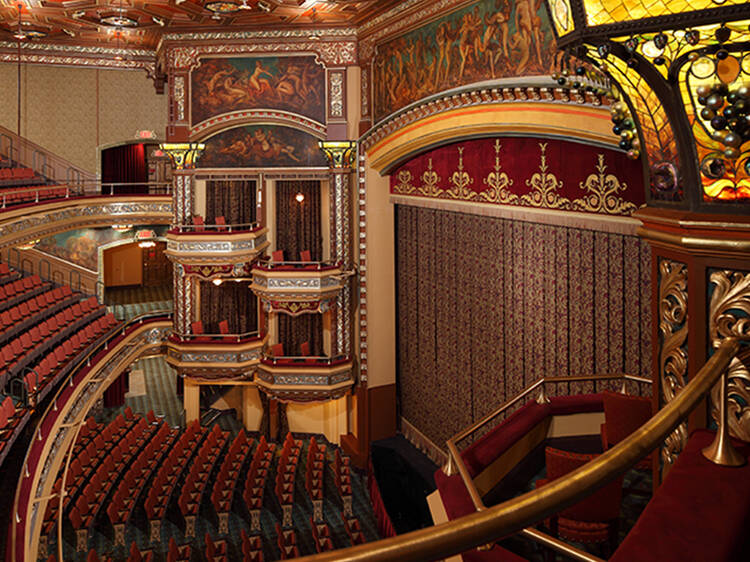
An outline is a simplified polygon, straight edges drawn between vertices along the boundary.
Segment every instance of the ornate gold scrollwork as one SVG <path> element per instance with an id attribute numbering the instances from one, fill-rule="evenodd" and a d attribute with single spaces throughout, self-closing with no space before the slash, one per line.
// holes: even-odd
<path id="1" fill-rule="evenodd" d="M 597 173 L 590 174 L 585 181 L 579 184 L 580 188 L 589 192 L 583 197 L 572 202 L 572 209 L 577 210 L 609 214 L 630 214 L 637 209 L 636 205 L 617 196 L 618 192 L 627 190 L 627 184 L 621 183 L 615 175 L 606 173 L 607 167 L 604 163 L 604 154 L 598 154 Z"/>
<path id="2" fill-rule="evenodd" d="M 472 177 L 465 171 L 463 163 L 463 155 L 464 147 L 458 147 L 459 156 L 458 169 L 450 176 L 450 183 L 452 188 L 447 190 L 446 194 L 453 199 L 468 200 L 476 199 L 477 194 L 468 188 L 474 181 Z"/>
<path id="3" fill-rule="evenodd" d="M 493 169 L 483 181 L 484 184 L 488 186 L 488 189 L 479 193 L 479 196 L 486 201 L 493 203 L 504 204 L 518 204 L 519 196 L 511 192 L 507 188 L 513 184 L 513 180 L 509 178 L 508 173 L 501 171 L 500 158 L 500 151 L 501 145 L 499 139 L 496 139 L 494 144 L 495 154 L 495 163 Z"/>
<path id="4" fill-rule="evenodd" d="M 173 166 L 176 170 L 189 169 L 194 168 L 198 159 L 205 148 L 205 144 L 199 143 L 163 143 L 159 146 L 169 157 Z"/>
<path id="5" fill-rule="evenodd" d="M 686 385 L 688 357 L 685 343 L 688 331 L 687 316 L 687 266 L 683 263 L 662 259 L 659 264 L 659 330 L 661 339 L 660 362 L 660 375 L 663 400 L 668 404 L 682 389 Z M 662 459 L 665 465 L 672 464 L 687 442 L 687 425 L 683 423 L 666 439 L 661 451 Z"/>
<path id="6" fill-rule="evenodd" d="M 750 336 L 750 273 L 726 270 L 711 272 L 710 282 L 714 286 L 710 303 L 710 320 L 709 333 L 713 347 L 718 347 L 723 339 L 730 336 Z M 750 440 L 750 349 L 745 348 L 730 364 L 727 375 L 727 399 L 729 430 L 731 435 L 746 441 Z M 712 417 L 718 420 L 718 409 L 719 389 L 717 384 L 712 391 Z"/>
<path id="7" fill-rule="evenodd" d="M 411 183 L 413 178 L 411 172 L 407 170 L 402 170 L 398 172 L 398 182 L 393 189 L 395 193 L 399 194 L 408 195 L 414 192 L 417 188 Z"/>
<path id="8" fill-rule="evenodd" d="M 433 169 L 432 158 L 428 158 L 428 169 L 423 173 L 421 177 L 423 184 L 424 185 L 418 188 L 420 193 L 428 197 L 438 197 L 445 191 L 437 186 L 441 179 L 441 178 Z"/>
<path id="9" fill-rule="evenodd" d="M 357 145 L 356 141 L 319 141 L 319 146 L 326 156 L 330 167 L 336 169 L 348 169 L 353 167 L 354 162 L 356 155 L 356 149 Z"/>
<path id="10" fill-rule="evenodd" d="M 548 166 L 546 160 L 546 151 L 547 143 L 539 143 L 541 151 L 541 155 L 539 171 L 534 173 L 531 178 L 526 180 L 526 185 L 532 188 L 532 192 L 521 196 L 521 203 L 534 207 L 539 207 L 565 210 L 570 209 L 571 205 L 570 201 L 566 198 L 561 196 L 557 191 L 564 184 L 553 174 L 548 172 Z"/>

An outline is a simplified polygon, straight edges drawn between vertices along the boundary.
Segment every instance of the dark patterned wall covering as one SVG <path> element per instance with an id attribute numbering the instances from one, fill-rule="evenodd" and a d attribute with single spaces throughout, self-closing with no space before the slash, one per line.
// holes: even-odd
<path id="1" fill-rule="evenodd" d="M 638 237 L 398 205 L 397 210 L 398 378 L 402 415 L 439 446 L 460 429 L 472 423 L 543 376 L 615 373 L 624 372 L 651 377 L 650 250 Z M 585 384 L 571 390 L 592 390 L 592 384 Z"/>

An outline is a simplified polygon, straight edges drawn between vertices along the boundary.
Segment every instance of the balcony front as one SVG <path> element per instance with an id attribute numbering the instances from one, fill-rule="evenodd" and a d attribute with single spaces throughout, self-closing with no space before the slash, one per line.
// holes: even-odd
<path id="1" fill-rule="evenodd" d="M 340 398 L 348 392 L 355 382 L 354 363 L 350 357 L 342 356 L 331 357 L 315 356 L 294 357 L 288 356 L 274 356 L 264 355 L 257 366 L 255 382 L 268 396 L 277 400 L 299 402 L 322 401 Z"/>
<path id="2" fill-rule="evenodd" d="M 346 284 L 347 275 L 337 263 L 305 261 L 271 261 L 267 260 L 254 263 L 252 270 L 252 284 L 250 288 L 262 301 L 267 312 L 282 312 L 293 316 L 303 313 L 324 312 Z"/>
<path id="3" fill-rule="evenodd" d="M 166 361 L 181 374 L 204 380 L 251 379 L 254 370 L 262 358 L 268 337 L 255 331 L 243 334 L 173 334 L 168 340 Z"/>
<path id="4" fill-rule="evenodd" d="M 239 224 L 202 224 L 180 225 L 167 232 L 167 248 L 165 252 L 171 260 L 184 266 L 198 268 L 202 266 L 225 266 L 249 263 L 256 259 L 269 245 L 267 238 L 268 229 L 256 222 Z"/>

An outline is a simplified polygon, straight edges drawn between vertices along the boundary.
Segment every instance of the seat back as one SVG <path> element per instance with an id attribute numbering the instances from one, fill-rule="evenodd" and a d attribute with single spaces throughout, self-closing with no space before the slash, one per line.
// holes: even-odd
<path id="1" fill-rule="evenodd" d="M 605 522 L 615 520 L 619 517 L 621 502 L 623 477 L 621 476 L 574 505 L 562 511 L 560 515 L 566 518 L 578 521 L 593 522 Z M 594 454 L 583 454 L 564 451 L 550 447 L 545 447 L 545 461 L 547 472 L 547 481 L 551 481 L 561 477 L 587 463 L 598 455 Z"/>
<path id="2" fill-rule="evenodd" d="M 607 445 L 611 446 L 619 442 L 641 426 L 652 416 L 652 408 L 651 399 L 637 396 L 632 396 L 616 392 L 604 391 L 603 396 Z"/>
<path id="3" fill-rule="evenodd" d="M 204 331 L 202 321 L 196 321 L 191 323 L 191 330 L 193 334 L 204 334 Z"/>
<path id="4" fill-rule="evenodd" d="M 284 356 L 284 354 L 283 343 L 276 343 L 278 344 L 271 345 L 269 348 L 269 354 L 272 356 L 276 357 L 280 357 Z"/>
<path id="5" fill-rule="evenodd" d="M 311 352 L 310 351 L 310 345 L 309 341 L 304 341 L 300 346 L 300 352 L 301 356 L 310 356 Z"/>
<path id="6" fill-rule="evenodd" d="M 275 262 L 283 262 L 284 260 L 284 251 L 283 249 L 281 250 L 276 250 L 271 253 L 271 260 Z"/>
<path id="7" fill-rule="evenodd" d="M 300 261 L 303 262 L 310 262 L 312 261 L 311 257 L 311 253 L 310 250 L 303 250 L 301 251 L 300 252 Z"/>
<path id="8" fill-rule="evenodd" d="M 220 334 L 229 334 L 229 325 L 227 320 L 222 320 L 219 324 L 219 328 Z"/>

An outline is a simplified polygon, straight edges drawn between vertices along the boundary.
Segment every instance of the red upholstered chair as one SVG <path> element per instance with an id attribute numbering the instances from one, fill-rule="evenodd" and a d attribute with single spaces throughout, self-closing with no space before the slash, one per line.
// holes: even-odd
<path id="1" fill-rule="evenodd" d="M 284 260 L 284 250 L 276 250 L 271 253 L 271 260 L 275 262 L 283 262 Z"/>
<path id="2" fill-rule="evenodd" d="M 632 396 L 618 392 L 604 391 L 603 396 L 603 401 L 605 417 L 605 423 L 601 425 L 602 449 L 606 450 L 624 439 L 649 420 L 652 415 L 652 406 L 651 399 L 637 396 Z M 652 465 L 653 452 L 636 464 L 636 468 L 644 470 L 650 470 Z"/>
<path id="3" fill-rule="evenodd" d="M 300 252 L 300 261 L 303 262 L 310 262 L 312 261 L 311 256 L 311 252 L 308 250 L 303 250 L 301 251 Z"/>
<path id="4" fill-rule="evenodd" d="M 574 505 L 552 516 L 549 521 L 549 526 L 553 533 L 569 540 L 585 543 L 608 543 L 610 553 L 614 551 L 617 541 L 618 519 L 621 505 L 623 476 L 621 476 Z M 546 478 L 537 480 L 536 487 L 540 487 L 567 474 L 585 464 L 598 455 L 572 453 L 546 446 L 545 452 Z"/>
<path id="5" fill-rule="evenodd" d="M 191 323 L 191 331 L 193 335 L 199 335 L 205 333 L 202 321 L 199 320 Z M 190 340 L 196 342 L 207 342 L 211 341 L 211 337 L 195 337 Z"/>
<path id="6" fill-rule="evenodd" d="M 217 226 L 217 231 L 226 231 L 226 221 L 224 216 L 219 216 L 215 217 L 215 223 Z"/>
<path id="7" fill-rule="evenodd" d="M 224 321 L 219 322 L 219 330 L 220 334 L 229 334 L 229 324 L 227 320 L 222 320 Z"/>
<path id="8" fill-rule="evenodd" d="M 310 356 L 311 352 L 310 351 L 310 345 L 309 341 L 304 341 L 300 346 L 300 355 L 303 356 Z"/>
<path id="9" fill-rule="evenodd" d="M 269 348 L 269 355 L 273 356 L 274 357 L 283 357 L 284 355 L 283 343 L 276 343 L 278 344 L 271 345 Z"/>
<path id="10" fill-rule="evenodd" d="M 194 215 L 192 218 L 193 225 L 195 226 L 195 230 L 196 232 L 200 232 L 204 231 L 204 225 L 205 225 L 203 217 L 200 215 Z"/>

